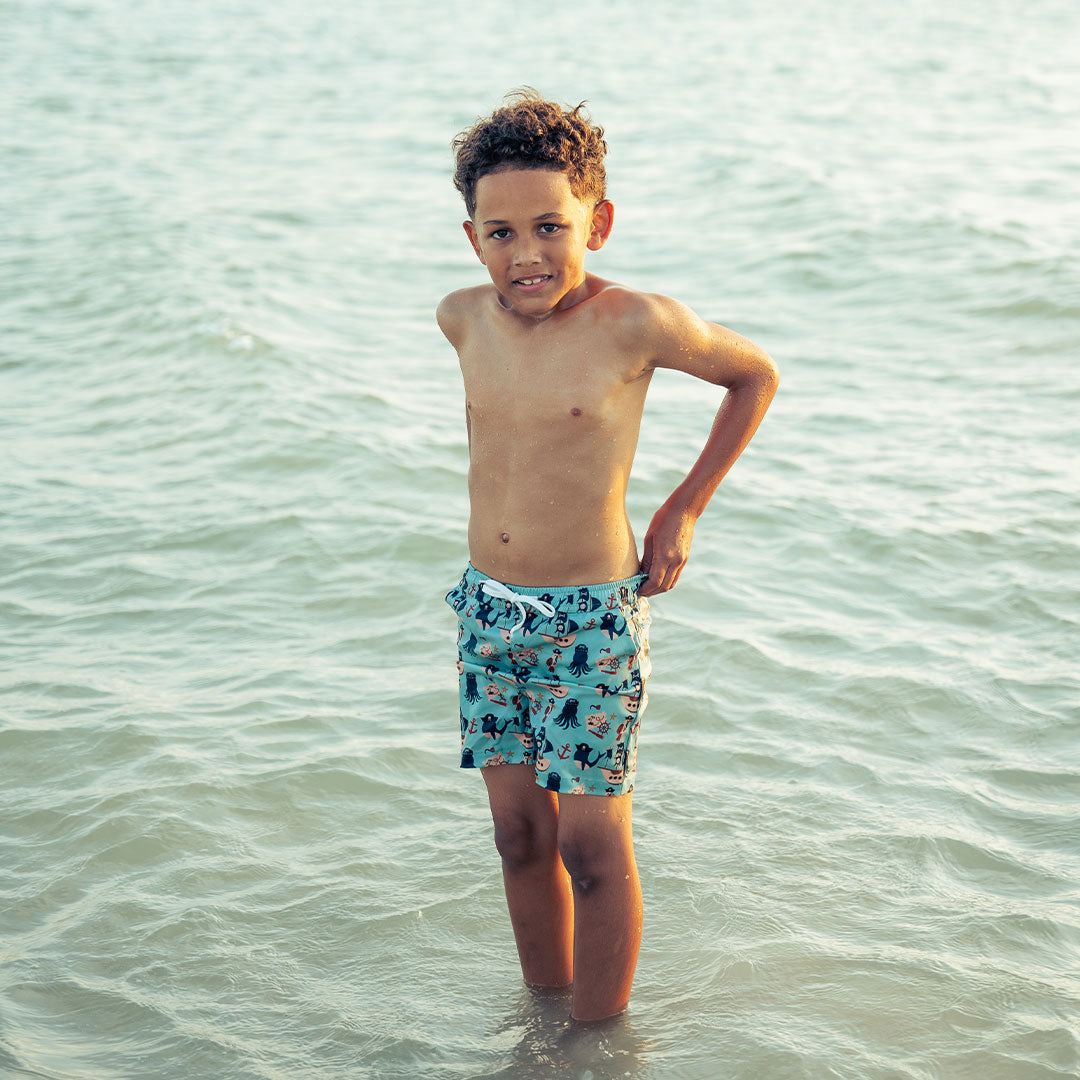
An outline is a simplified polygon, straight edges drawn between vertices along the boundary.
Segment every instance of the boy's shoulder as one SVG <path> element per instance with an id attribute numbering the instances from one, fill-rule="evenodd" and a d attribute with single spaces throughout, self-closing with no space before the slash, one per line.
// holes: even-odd
<path id="1" fill-rule="evenodd" d="M 601 318 L 606 322 L 618 327 L 637 340 L 672 329 L 674 325 L 695 317 L 683 304 L 663 294 L 647 292 L 614 282 L 599 280 L 593 298 Z"/>
<path id="2" fill-rule="evenodd" d="M 441 300 L 436 309 L 436 318 L 439 326 L 451 343 L 455 344 L 467 322 L 476 316 L 479 310 L 484 306 L 490 304 L 496 291 L 492 284 L 482 284 L 456 290 L 448 294 Z"/>
<path id="3" fill-rule="evenodd" d="M 458 289 L 446 295 L 440 302 L 437 308 L 437 314 L 459 312 L 475 308 L 477 304 L 489 299 L 497 291 L 489 282 L 477 285 Z"/>
<path id="4" fill-rule="evenodd" d="M 617 282 L 594 278 L 591 299 L 598 301 L 605 313 L 613 318 L 634 319 L 654 319 L 664 307 L 673 302 L 667 297 L 660 294 L 650 293 Z"/>

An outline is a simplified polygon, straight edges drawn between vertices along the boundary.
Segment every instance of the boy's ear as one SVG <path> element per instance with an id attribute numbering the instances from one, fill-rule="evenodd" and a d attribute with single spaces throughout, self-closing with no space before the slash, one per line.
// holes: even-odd
<path id="1" fill-rule="evenodd" d="M 614 206 L 609 200 L 603 200 L 596 205 L 593 212 L 587 246 L 589 250 L 598 250 L 603 246 L 611 232 L 614 216 Z"/>
<path id="2" fill-rule="evenodd" d="M 486 263 L 481 249 L 475 227 L 470 219 L 463 222 L 463 227 L 467 234 L 471 244 L 480 262 L 486 266 Z"/>

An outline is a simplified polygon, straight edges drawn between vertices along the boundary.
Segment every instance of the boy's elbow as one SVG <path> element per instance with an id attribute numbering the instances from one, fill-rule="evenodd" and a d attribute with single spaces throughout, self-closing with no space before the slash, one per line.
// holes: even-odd
<path id="1" fill-rule="evenodd" d="M 765 388 L 770 399 L 774 396 L 779 386 L 780 381 L 778 368 L 775 362 L 769 354 L 762 351 L 762 369 Z"/>
<path id="2" fill-rule="evenodd" d="M 751 368 L 752 373 L 750 380 L 760 396 L 767 402 L 771 400 L 779 386 L 779 373 L 778 368 L 770 355 L 759 347 L 755 346 L 754 353 L 754 361 Z"/>

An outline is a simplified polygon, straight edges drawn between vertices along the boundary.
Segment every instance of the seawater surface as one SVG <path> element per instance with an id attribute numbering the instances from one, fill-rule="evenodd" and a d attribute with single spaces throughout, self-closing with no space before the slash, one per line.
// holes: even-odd
<path id="1" fill-rule="evenodd" d="M 1058 1080 L 1080 1075 L 1080 434 L 1079 11 L 1068 3 L 702 4 L 462 5 L 4 0 L 0 11 L 0 691 L 0 1076 L 49 1080 L 628 1077 L 674 1080 Z M 653 670 L 634 807 L 647 924 L 630 1012 L 601 1030 L 569 1026 L 565 997 L 534 998 L 521 985 L 480 779 L 459 771 L 452 616 L 441 600 L 465 564 L 467 458 L 459 371 L 431 316 L 446 291 L 484 279 L 459 226 L 464 212 L 449 180 L 451 136 L 521 83 L 591 108 L 607 129 L 615 232 L 591 269 L 669 295 L 761 342 L 777 358 L 784 384 L 762 429 L 699 523 L 691 561 L 676 591 L 653 602 Z M 704 443 L 719 391 L 664 372 L 651 389 L 629 502 L 638 537 Z"/>

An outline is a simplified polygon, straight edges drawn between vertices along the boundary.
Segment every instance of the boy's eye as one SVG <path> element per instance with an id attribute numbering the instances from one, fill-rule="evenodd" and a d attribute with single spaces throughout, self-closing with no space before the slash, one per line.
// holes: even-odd
<path id="1" fill-rule="evenodd" d="M 543 223 L 540 227 L 541 231 L 550 234 L 559 230 L 561 226 L 555 223 Z"/>
<path id="2" fill-rule="evenodd" d="M 496 239 L 505 239 L 509 234 L 509 230 L 505 228 L 500 228 L 492 231 L 491 236 Z"/>

